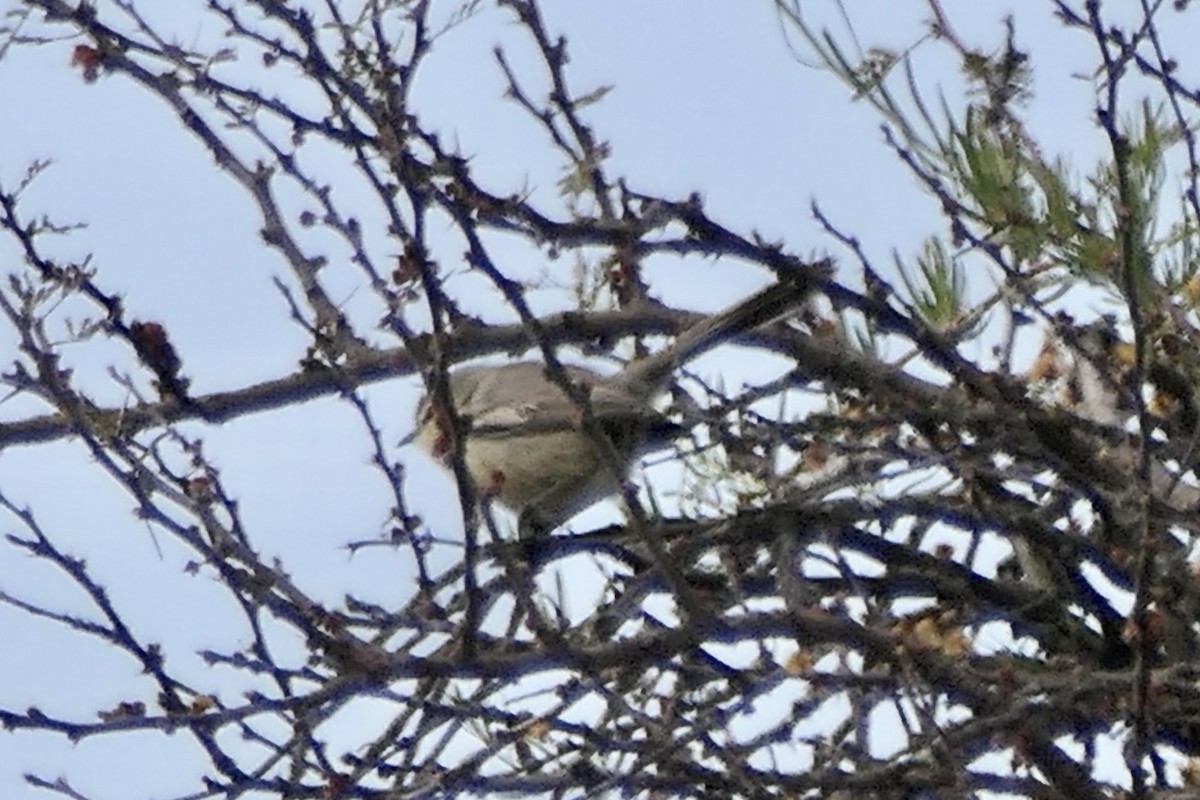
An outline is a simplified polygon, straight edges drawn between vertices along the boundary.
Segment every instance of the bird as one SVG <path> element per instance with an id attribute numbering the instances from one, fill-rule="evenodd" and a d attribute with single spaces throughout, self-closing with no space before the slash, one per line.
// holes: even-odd
<path id="1" fill-rule="evenodd" d="M 453 419 L 460 427 L 461 459 L 480 497 L 495 500 L 517 514 L 520 538 L 545 536 L 594 503 L 617 493 L 636 459 L 667 446 L 686 431 L 653 406 L 675 368 L 735 335 L 759 327 L 800 304 L 818 287 L 827 272 L 811 269 L 774 283 L 746 299 L 685 329 L 669 347 L 629 363 L 615 375 L 606 375 L 584 366 L 565 366 L 562 373 L 573 386 L 574 398 L 544 363 L 533 361 L 462 367 L 449 372 L 447 387 L 453 415 L 431 390 L 417 404 L 415 442 L 441 466 L 452 469 L 457 454 Z M 585 421 L 589 415 L 597 427 L 590 431 Z"/>

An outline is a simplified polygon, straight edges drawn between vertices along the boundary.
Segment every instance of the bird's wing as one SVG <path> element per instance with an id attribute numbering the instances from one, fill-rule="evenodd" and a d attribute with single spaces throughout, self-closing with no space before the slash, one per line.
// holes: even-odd
<path id="1" fill-rule="evenodd" d="M 486 392 L 489 399 L 488 408 L 459 409 L 468 416 L 473 435 L 504 435 L 541 433 L 581 429 L 582 413 L 580 407 L 556 384 L 546 378 L 541 364 L 533 362 L 505 366 L 506 376 L 496 372 L 488 377 L 496 383 Z M 661 420 L 661 415 L 646 405 L 644 399 L 632 396 L 622 388 L 615 388 L 603 382 L 602 376 L 584 368 L 567 366 L 567 374 L 588 392 L 591 411 L 597 421 L 605 428 L 625 424 L 645 426 Z M 537 392 L 530 392 L 531 381 L 540 384 Z M 532 402 L 528 401 L 531 395 L 538 398 Z"/>

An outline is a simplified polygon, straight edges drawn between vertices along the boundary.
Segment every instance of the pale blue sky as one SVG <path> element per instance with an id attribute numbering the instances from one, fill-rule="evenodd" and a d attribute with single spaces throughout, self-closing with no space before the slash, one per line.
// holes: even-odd
<path id="1" fill-rule="evenodd" d="M 568 37 L 571 59 L 567 74 L 578 93 L 611 83 L 615 89 L 585 116 L 614 150 L 607 172 L 627 176 L 633 189 L 679 197 L 699 191 L 712 217 L 737 230 L 756 230 L 802 255 L 837 249 L 810 217 L 813 198 L 884 267 L 893 248 L 912 256 L 926 236 L 945 232 L 936 207 L 884 146 L 877 116 L 830 76 L 793 60 L 771 2 L 692 0 L 680 3 L 558 3 L 546 10 L 547 27 Z M 281 376 L 293 368 L 307 344 L 270 281 L 286 268 L 260 241 L 258 213 L 162 104 L 120 78 L 104 77 L 89 86 L 69 64 L 74 39 L 40 47 L 14 49 L 0 65 L 0 182 L 11 188 L 32 158 L 54 158 L 55 166 L 25 195 L 24 210 L 89 224 L 59 245 L 62 256 L 92 254 L 100 285 L 124 295 L 130 317 L 164 322 L 198 394 Z M 384 485 L 365 463 L 369 453 L 362 428 L 343 403 L 324 399 L 302 407 L 250 416 L 210 431 L 190 425 L 239 497 L 248 527 L 262 553 L 279 556 L 297 582 L 333 606 L 348 589 L 367 600 L 398 605 L 409 593 L 404 557 L 379 548 L 350 560 L 340 546 L 379 534 L 388 508 Z M 164 642 L 176 666 L 198 686 L 220 691 L 223 677 L 190 654 L 201 646 L 231 649 L 248 638 L 210 578 L 182 574 L 189 555 L 160 535 L 161 560 L 146 526 L 132 519 L 129 500 L 91 463 L 77 442 L 0 452 L 0 492 L 31 508 L 56 541 L 87 560 L 143 638 Z M 551 206 L 561 165 L 530 118 L 502 97 L 504 82 L 490 49 L 500 43 L 532 87 L 543 84 L 529 47 L 507 13 L 489 8 L 439 42 L 416 88 L 418 115 L 471 158 L 476 180 L 500 194 L 528 189 Z M 78 718 L 132 698 L 153 702 L 129 659 L 0 605 L 0 705 Z M 174 796 L 192 787 L 202 767 L 185 737 L 149 735 L 68 743 L 56 737 L 0 734 L 0 798 L 33 797 L 19 776 L 26 771 L 65 776 L 95 800 Z M 1103 141 L 1090 123 L 1091 85 L 1075 75 L 1094 64 L 1090 45 L 1052 20 L 1049 4 L 1022 4 L 1017 33 L 1038 71 L 1028 118 L 1048 154 L 1062 153 L 1084 169 L 1103 154 Z M 655 293 L 673 303 L 714 310 L 748 291 L 767 277 L 722 263 L 657 259 L 647 267 Z M 922 35 L 923 4 L 847 0 L 861 41 L 903 50 Z M 70 612 L 87 608 L 65 581 L 8 547 L 0 547 L 0 589 Z M 328 285 L 369 333 L 376 306 L 357 273 L 340 265 L 337 245 L 316 230 L 304 241 L 329 254 Z M 1002 19 L 1012 1 L 946 3 L 962 37 L 995 48 L 1003 41 Z M 119 350 L 100 343 L 68 348 L 68 361 L 95 397 L 114 404 L 126 399 L 105 374 Z M 223 28 L 193 0 L 152 9 L 183 45 L 215 42 Z M 405 451 L 420 514 L 433 519 L 457 507 L 449 482 Z M 368 392 L 395 442 L 408 432 L 415 382 L 396 381 Z M 945 50 L 926 44 L 913 54 L 917 73 L 933 99 L 935 81 L 957 102 L 958 69 Z M 515 241 L 497 247 L 534 276 L 545 268 L 566 285 L 571 256 L 555 262 Z M 348 209 L 356 209 L 355 183 L 335 154 L 319 154 L 318 166 Z M 299 90 L 281 69 L 257 78 L 287 97 Z M 4 273 L 20 272 L 20 263 L 7 239 L 0 244 Z M 842 31 L 831 3 L 816 2 L 811 13 Z M 24 402 L 0 406 L 0 418 L 20 417 L 33 406 Z M 491 294 L 476 297 L 476 311 L 499 316 Z M 252 62 L 221 67 L 239 75 L 261 73 Z M 564 302 L 549 290 L 536 299 L 543 309 Z M 364 204 L 353 212 L 369 224 L 378 215 Z M 12 359 L 13 342 L 3 340 L 0 363 Z"/>

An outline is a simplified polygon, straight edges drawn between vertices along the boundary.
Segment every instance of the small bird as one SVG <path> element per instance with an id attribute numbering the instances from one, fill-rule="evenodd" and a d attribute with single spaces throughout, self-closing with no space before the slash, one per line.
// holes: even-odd
<path id="1" fill-rule="evenodd" d="M 621 372 L 608 377 L 585 367 L 565 366 L 566 377 L 579 389 L 605 441 L 586 430 L 584 404 L 577 402 L 550 376 L 542 362 L 523 362 L 497 366 L 475 366 L 454 370 L 448 377 L 449 398 L 461 427 L 462 461 L 478 492 L 517 513 L 521 537 L 545 535 L 594 503 L 619 492 L 628 470 L 641 455 L 664 447 L 685 431 L 654 408 L 653 402 L 676 367 L 734 335 L 760 326 L 795 307 L 818 287 L 827 274 L 817 269 L 771 285 L 725 311 L 705 319 L 681 333 L 670 347 L 627 365 Z M 451 467 L 456 456 L 449 412 L 427 393 L 417 407 L 415 441 L 442 466 Z"/>
<path id="2" fill-rule="evenodd" d="M 546 377 L 544 365 L 533 361 L 497 366 L 475 366 L 454 371 L 449 378 L 450 393 L 465 431 L 464 463 L 480 494 L 494 498 L 521 515 L 521 531 L 532 534 L 548 532 L 594 503 L 620 491 L 620 482 L 610 460 L 615 456 L 617 469 L 623 474 L 637 458 L 666 446 L 684 430 L 635 394 L 613 389 L 601 374 L 579 366 L 565 366 L 567 376 L 587 394 L 594 418 L 613 449 L 606 455 L 606 444 L 582 430 L 582 411 L 558 384 Z M 446 415 L 426 398 L 419 409 L 418 444 L 443 465 L 450 468 L 454 447 Z"/>

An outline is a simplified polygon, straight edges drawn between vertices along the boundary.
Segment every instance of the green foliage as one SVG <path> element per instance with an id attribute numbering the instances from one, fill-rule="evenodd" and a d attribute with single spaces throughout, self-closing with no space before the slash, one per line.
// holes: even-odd
<path id="1" fill-rule="evenodd" d="M 909 265 L 899 253 L 894 252 L 893 256 L 905 290 L 915 313 L 931 327 L 944 332 L 955 332 L 969 337 L 976 333 L 982 319 L 979 315 L 973 315 L 966 296 L 967 282 L 962 262 L 951 255 L 939 239 L 931 238 L 926 241 L 921 254 L 917 258 L 915 268 Z"/>

